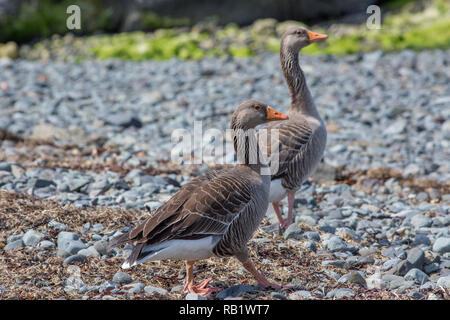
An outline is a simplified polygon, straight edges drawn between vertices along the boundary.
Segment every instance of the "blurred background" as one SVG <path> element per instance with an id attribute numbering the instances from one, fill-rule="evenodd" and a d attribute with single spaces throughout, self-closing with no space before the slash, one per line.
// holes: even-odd
<path id="1" fill-rule="evenodd" d="M 162 60 L 176 57 L 182 59 L 200 59 L 206 56 L 222 56 L 249 57 L 265 51 L 278 52 L 280 35 L 292 25 L 305 25 L 318 32 L 324 32 L 330 35 L 326 43 L 315 44 L 305 49 L 304 53 L 341 55 L 378 50 L 389 51 L 430 49 L 435 48 L 445 49 L 450 47 L 450 2 L 446 0 L 415 1 L 411 0 L 282 0 L 278 1 L 262 0 L 235 1 L 231 0 L 133 0 L 129 1 L 109 0 L 0 0 L 0 57 L 52 60 L 81 61 L 87 58 L 117 58 L 133 60 L 157 59 Z M 81 30 L 67 30 L 66 21 L 69 16 L 66 12 L 67 7 L 74 4 L 79 5 L 81 12 Z M 372 12 L 366 13 L 369 5 L 378 5 L 381 9 L 381 29 L 369 29 L 366 23 Z"/>

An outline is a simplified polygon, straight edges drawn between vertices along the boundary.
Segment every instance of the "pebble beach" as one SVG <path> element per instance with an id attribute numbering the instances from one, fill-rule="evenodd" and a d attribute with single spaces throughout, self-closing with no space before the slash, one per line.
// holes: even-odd
<path id="1" fill-rule="evenodd" d="M 130 246 L 108 249 L 105 243 L 121 230 L 134 226 L 171 197 L 176 191 L 193 177 L 234 163 L 233 152 L 205 156 L 201 164 L 173 161 L 172 150 L 176 144 L 172 135 L 175 130 L 193 133 L 195 123 L 200 123 L 202 130 L 217 129 L 223 132 L 224 145 L 233 145 L 226 133 L 233 110 L 244 100 L 255 99 L 267 103 L 282 112 L 287 111 L 290 101 L 277 54 L 265 53 L 249 58 L 207 58 L 196 61 L 171 60 L 138 62 L 113 60 L 72 63 L 0 59 L 0 299 L 205 299 L 200 296 L 183 292 L 184 264 L 179 261 L 150 262 L 125 271 L 119 268 L 131 250 Z M 450 50 L 411 51 L 404 50 L 396 53 L 375 52 L 344 56 L 300 56 L 300 62 L 319 112 L 327 125 L 328 137 L 324 159 L 315 173 L 295 196 L 295 222 L 283 233 L 279 232 L 275 214 L 271 208 L 249 244 L 250 257 L 268 278 L 297 288 L 274 291 L 258 287 L 235 259 L 214 258 L 203 261 L 196 266 L 196 278 L 214 277 L 212 284 L 223 289 L 208 299 L 395 299 L 440 300 L 450 296 Z M 205 153 L 202 144 L 193 142 L 193 152 Z"/>

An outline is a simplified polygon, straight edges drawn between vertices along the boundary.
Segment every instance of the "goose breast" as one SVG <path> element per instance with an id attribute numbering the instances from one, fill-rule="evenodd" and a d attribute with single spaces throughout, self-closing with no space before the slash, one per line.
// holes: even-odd
<path id="1" fill-rule="evenodd" d="M 270 191 L 270 201 L 278 199 L 281 200 L 288 191 L 295 191 L 299 189 L 303 183 L 316 168 L 322 158 L 326 142 L 326 130 L 323 123 L 315 120 L 313 121 L 304 117 L 285 121 L 282 123 L 275 123 L 266 127 L 267 131 L 267 140 L 264 135 L 259 135 L 260 146 L 261 150 L 269 160 L 269 164 L 271 169 L 272 181 Z M 278 139 L 271 138 L 276 134 Z"/>

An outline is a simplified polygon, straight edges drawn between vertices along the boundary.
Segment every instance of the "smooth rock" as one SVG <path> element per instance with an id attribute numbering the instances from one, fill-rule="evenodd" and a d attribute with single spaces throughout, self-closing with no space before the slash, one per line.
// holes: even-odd
<path id="1" fill-rule="evenodd" d="M 64 251 L 72 255 L 77 254 L 80 250 L 85 249 L 88 247 L 80 240 L 72 240 L 68 238 L 59 238 L 58 236 L 57 245 L 58 249 L 62 251 Z"/>
<path id="2" fill-rule="evenodd" d="M 407 253 L 407 261 L 411 264 L 412 268 L 416 268 L 422 270 L 424 263 L 425 259 L 425 255 L 423 250 L 417 247 L 412 249 Z"/>
<path id="3" fill-rule="evenodd" d="M 352 298 L 355 294 L 353 290 L 346 288 L 343 288 L 339 289 L 334 289 L 331 291 L 327 293 L 326 297 L 329 298 L 341 299 L 344 298 Z"/>
<path id="4" fill-rule="evenodd" d="M 131 283 L 126 285 L 121 288 L 121 291 L 124 291 L 130 294 L 136 294 L 142 292 L 144 289 L 145 285 L 141 283 Z"/>
<path id="5" fill-rule="evenodd" d="M 341 277 L 338 281 L 338 283 L 355 283 L 360 285 L 364 287 L 367 287 L 367 284 L 365 280 L 361 275 L 360 273 L 356 271 L 352 271 L 352 272 L 346 274 Z"/>
<path id="6" fill-rule="evenodd" d="M 86 287 L 85 283 L 78 277 L 74 276 L 70 276 L 64 281 L 65 285 L 64 290 L 66 292 L 77 291 L 77 292 L 81 291 L 84 287 Z"/>
<path id="7" fill-rule="evenodd" d="M 113 277 L 112 281 L 113 281 L 121 285 L 131 283 L 132 281 L 132 277 L 129 275 L 125 273 L 121 272 L 117 272 Z"/>
<path id="8" fill-rule="evenodd" d="M 39 232 L 32 229 L 30 229 L 24 234 L 22 238 L 23 242 L 26 246 L 33 246 L 37 245 L 44 236 L 43 234 Z"/>
<path id="9" fill-rule="evenodd" d="M 449 252 L 450 252 L 450 238 L 445 237 L 441 237 L 437 239 L 436 240 L 433 246 L 433 251 L 443 254 Z"/>
<path id="10" fill-rule="evenodd" d="M 37 248 L 42 249 L 44 249 L 55 248 L 55 244 L 53 242 L 46 240 L 41 241 L 38 245 Z"/>
<path id="11" fill-rule="evenodd" d="M 94 247 L 100 255 L 108 255 L 111 251 L 109 248 L 108 243 L 107 241 L 101 240 L 94 243 Z"/>
<path id="12" fill-rule="evenodd" d="M 299 240 L 303 239 L 303 236 L 301 228 L 295 223 L 293 223 L 285 230 L 284 234 L 284 238 L 285 240 L 290 239 L 294 239 Z"/>
<path id="13" fill-rule="evenodd" d="M 367 286 L 367 287 L 369 290 L 374 289 L 382 289 L 386 287 L 387 285 L 386 281 L 382 279 L 382 275 L 380 273 L 376 273 L 372 275 L 365 279 Z"/>
<path id="14" fill-rule="evenodd" d="M 319 233 L 311 231 L 308 231 L 303 234 L 304 238 L 316 241 L 320 241 L 320 237 Z"/>
<path id="15" fill-rule="evenodd" d="M 91 246 L 86 249 L 82 249 L 77 252 L 77 254 L 86 256 L 87 257 L 99 257 L 100 255 L 94 247 L 95 246 Z"/>
<path id="16" fill-rule="evenodd" d="M 414 268 L 413 268 L 404 276 L 405 280 L 413 281 L 416 283 L 421 285 L 429 280 L 428 276 L 422 271 L 420 269 Z"/>
<path id="17" fill-rule="evenodd" d="M 333 252 L 338 251 L 343 251 L 348 250 L 348 246 L 341 238 L 337 236 L 334 236 L 327 240 L 322 241 L 322 245 L 327 249 Z"/>
<path id="18" fill-rule="evenodd" d="M 409 293 L 408 292 L 408 296 L 413 298 L 414 299 L 421 300 L 425 298 L 425 297 L 422 293 L 414 291 Z"/>
<path id="19" fill-rule="evenodd" d="M 197 294 L 189 293 L 188 293 L 185 298 L 185 300 L 207 300 L 207 297 L 202 296 Z"/>
<path id="20" fill-rule="evenodd" d="M 413 267 L 409 261 L 405 260 L 403 260 L 397 264 L 391 269 L 387 272 L 390 274 L 398 275 L 402 276 L 406 275 L 408 271 L 410 271 Z"/>
<path id="21" fill-rule="evenodd" d="M 416 234 L 414 240 L 413 244 L 417 246 L 422 244 L 427 245 L 427 246 L 431 244 L 431 242 L 428 236 L 421 234 Z"/>
<path id="22" fill-rule="evenodd" d="M 256 286 L 245 285 L 239 284 L 241 285 L 235 285 L 221 291 L 214 297 L 217 299 L 224 299 L 230 297 L 237 297 L 245 293 L 250 292 L 257 290 L 263 290 L 263 288 L 262 287 Z"/>
<path id="23" fill-rule="evenodd" d="M 113 281 L 107 281 L 103 283 L 102 283 L 99 288 L 98 291 L 101 293 L 108 293 L 115 289 L 116 289 L 117 285 L 118 284 Z"/>
<path id="24" fill-rule="evenodd" d="M 20 239 L 8 243 L 3 249 L 5 251 L 10 251 L 15 249 L 24 247 L 24 243 L 23 243 L 22 239 Z"/>
<path id="25" fill-rule="evenodd" d="M 415 215 L 412 217 L 410 222 L 416 229 L 424 227 L 428 227 L 431 226 L 432 223 L 432 219 L 426 216 L 419 214 L 417 215 Z"/>
<path id="26" fill-rule="evenodd" d="M 156 294 L 164 295 L 168 294 L 168 291 L 165 289 L 157 287 L 150 286 L 146 286 L 144 289 L 144 290 L 146 294 L 152 296 Z"/>
<path id="27" fill-rule="evenodd" d="M 448 276 L 441 277 L 438 279 L 436 285 L 440 287 L 447 288 L 445 289 L 450 289 L 450 275 L 446 275 Z"/>
<path id="28" fill-rule="evenodd" d="M 420 286 L 420 290 L 426 291 L 427 290 L 434 290 L 436 286 L 436 284 L 430 281 L 429 281 L 425 283 Z"/>
<path id="29" fill-rule="evenodd" d="M 311 299 L 312 297 L 312 293 L 311 295 L 310 291 L 303 290 L 299 290 L 292 293 L 288 296 L 290 300 L 300 300 Z"/>
<path id="30" fill-rule="evenodd" d="M 23 234 L 24 233 L 19 233 L 21 234 L 12 235 L 8 237 L 7 238 L 7 242 L 8 244 L 12 242 L 14 242 L 18 240 L 22 240 Z"/>
<path id="31" fill-rule="evenodd" d="M 79 263 L 86 263 L 87 261 L 87 260 L 86 256 L 76 254 L 71 256 L 70 256 L 66 258 L 63 262 L 64 265 L 70 265 L 78 262 Z"/>
<path id="32" fill-rule="evenodd" d="M 275 299 L 286 300 L 287 300 L 287 297 L 284 295 L 278 292 L 271 292 L 271 298 Z"/>
<path id="33" fill-rule="evenodd" d="M 48 225 L 50 227 L 57 230 L 62 231 L 67 229 L 67 225 L 64 224 L 56 221 L 54 220 L 53 220 L 49 222 Z"/>
<path id="34" fill-rule="evenodd" d="M 302 247 L 308 250 L 310 250 L 314 252 L 318 251 L 317 250 L 317 246 L 314 241 L 307 241 L 302 244 Z"/>

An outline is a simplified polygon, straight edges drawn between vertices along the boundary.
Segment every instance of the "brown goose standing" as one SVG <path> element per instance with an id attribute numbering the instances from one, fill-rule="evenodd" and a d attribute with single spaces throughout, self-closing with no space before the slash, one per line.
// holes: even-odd
<path id="1" fill-rule="evenodd" d="M 281 66 L 290 92 L 291 104 L 287 114 L 290 120 L 279 123 L 275 123 L 268 126 L 267 140 L 269 144 L 268 148 L 263 147 L 264 141 L 260 141 L 262 149 L 269 160 L 272 168 L 274 161 L 278 161 L 278 166 L 274 166 L 277 170 L 272 172 L 270 194 L 269 200 L 272 204 L 280 224 L 281 229 L 284 229 L 293 222 L 292 212 L 293 208 L 295 193 L 309 176 L 314 172 L 322 157 L 325 149 L 327 132 L 324 123 L 319 115 L 299 64 L 298 55 L 302 48 L 312 43 L 324 40 L 328 36 L 312 32 L 302 27 L 294 27 L 284 33 L 281 40 L 280 55 Z M 279 202 L 287 195 L 288 197 L 288 217 L 284 221 L 280 211 Z M 270 146 L 270 136 L 273 129 L 278 130 L 278 147 Z"/>
<path id="2" fill-rule="evenodd" d="M 286 120 L 286 116 L 260 102 L 252 100 L 241 104 L 233 114 L 231 125 L 238 163 L 235 167 L 211 172 L 193 179 L 174 194 L 175 195 L 142 223 L 129 232 L 112 239 L 110 247 L 129 242 L 136 242 L 135 248 L 121 268 L 128 268 L 146 261 L 173 259 L 186 261 L 186 280 L 185 287 L 189 292 L 205 295 L 216 289 L 205 287 L 213 279 L 208 279 L 199 285 L 194 285 L 193 265 L 196 260 L 205 259 L 215 255 L 220 257 L 235 256 L 262 286 L 280 287 L 270 282 L 257 270 L 249 259 L 246 245 L 265 215 L 269 202 L 270 174 L 267 170 L 265 175 L 261 175 L 261 170 L 268 169 L 263 157 L 258 157 L 259 148 L 253 127 L 272 120 Z"/>

